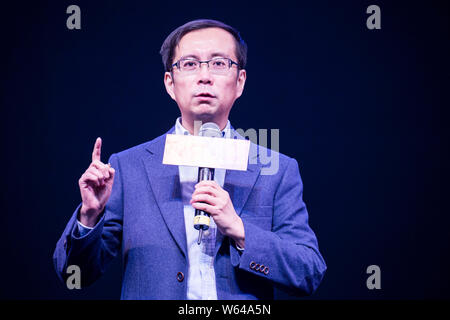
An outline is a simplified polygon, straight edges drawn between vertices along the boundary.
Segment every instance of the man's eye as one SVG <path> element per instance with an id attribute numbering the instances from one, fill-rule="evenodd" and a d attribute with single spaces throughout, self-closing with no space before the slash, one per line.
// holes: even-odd
<path id="1" fill-rule="evenodd" d="M 197 63 L 194 61 L 187 61 L 183 62 L 182 66 L 186 68 L 192 68 L 196 67 Z"/>
<path id="2" fill-rule="evenodd" d="M 226 65 L 225 62 L 226 61 L 220 60 L 216 60 L 214 61 L 213 62 L 213 66 L 218 67 L 224 67 Z"/>

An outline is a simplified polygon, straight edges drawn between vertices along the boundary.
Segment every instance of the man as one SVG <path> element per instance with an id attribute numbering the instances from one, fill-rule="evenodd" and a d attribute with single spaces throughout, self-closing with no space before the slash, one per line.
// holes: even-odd
<path id="1" fill-rule="evenodd" d="M 318 286 L 326 269 L 315 235 L 308 225 L 308 214 L 302 198 L 303 189 L 297 162 L 279 153 L 279 170 L 273 175 L 262 175 L 263 164 L 250 158 L 247 171 L 216 169 L 214 180 L 197 183 L 197 168 L 162 164 L 165 139 L 165 134 L 153 140 L 111 156 L 107 166 L 100 161 L 101 138 L 95 142 L 91 164 L 79 181 L 82 202 L 75 211 L 56 247 L 54 255 L 55 268 L 62 281 L 67 278 L 66 269 L 72 264 L 80 267 L 83 286 L 88 285 L 101 276 L 110 260 L 122 250 L 124 270 L 121 299 L 273 299 L 274 286 L 300 294 L 311 294 Z M 237 136 L 228 119 L 233 103 L 242 94 L 246 79 L 246 45 L 234 28 L 215 20 L 196 20 L 183 25 L 171 33 L 162 45 L 161 52 L 165 68 L 164 81 L 167 92 L 180 108 L 181 116 L 169 133 L 195 135 L 194 121 L 217 123 L 225 139 Z M 194 209 L 199 209 L 210 213 L 213 221 L 201 244 L 197 244 L 197 231 L 193 228 Z"/>

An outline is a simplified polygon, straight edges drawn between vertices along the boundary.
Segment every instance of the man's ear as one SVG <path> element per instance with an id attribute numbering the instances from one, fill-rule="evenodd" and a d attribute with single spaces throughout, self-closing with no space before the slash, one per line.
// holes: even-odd
<path id="1" fill-rule="evenodd" d="M 174 83 L 173 74 L 169 72 L 165 72 L 164 77 L 164 81 L 165 87 L 167 92 L 173 100 L 177 100 L 175 99 L 174 88 Z"/>
<path id="2" fill-rule="evenodd" d="M 240 97 L 242 95 L 244 88 L 246 80 L 246 70 L 244 69 L 240 70 L 237 78 L 237 84 L 236 99 Z"/>

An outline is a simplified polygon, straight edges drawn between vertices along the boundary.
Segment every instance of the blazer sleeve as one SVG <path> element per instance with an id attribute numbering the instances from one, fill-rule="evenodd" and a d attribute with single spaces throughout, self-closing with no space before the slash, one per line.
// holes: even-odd
<path id="1" fill-rule="evenodd" d="M 273 282 L 288 291 L 296 294 L 307 295 L 312 294 L 320 284 L 326 270 L 326 264 L 319 251 L 317 239 L 308 222 L 308 212 L 302 198 L 303 192 L 303 186 L 297 162 L 295 159 L 290 158 L 274 196 L 274 203 L 271 230 L 264 230 L 255 224 L 253 220 L 242 216 L 245 232 L 245 249 L 241 255 L 236 249 L 231 249 L 231 262 L 233 266 L 247 271 Z"/>
<path id="2" fill-rule="evenodd" d="M 71 265 L 76 265 L 80 268 L 81 278 L 81 286 L 85 287 L 91 284 L 103 274 L 108 264 L 119 253 L 122 236 L 123 208 L 123 193 L 121 172 L 118 157 L 114 154 L 110 157 L 109 162 L 116 171 L 111 195 L 99 220 L 93 229 L 81 237 L 78 228 L 77 221 L 81 203 L 76 209 L 68 223 L 62 235 L 58 241 L 53 256 L 54 266 L 59 279 L 65 283 L 66 279 L 71 275 L 66 273 L 67 267 Z"/>

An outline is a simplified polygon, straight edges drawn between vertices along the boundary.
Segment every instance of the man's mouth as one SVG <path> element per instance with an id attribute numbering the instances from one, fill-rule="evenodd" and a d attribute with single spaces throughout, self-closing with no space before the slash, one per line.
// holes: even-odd
<path id="1" fill-rule="evenodd" d="M 212 94 L 207 92 L 203 92 L 201 93 L 195 94 L 195 97 L 206 98 L 214 98 L 216 97 Z"/>

